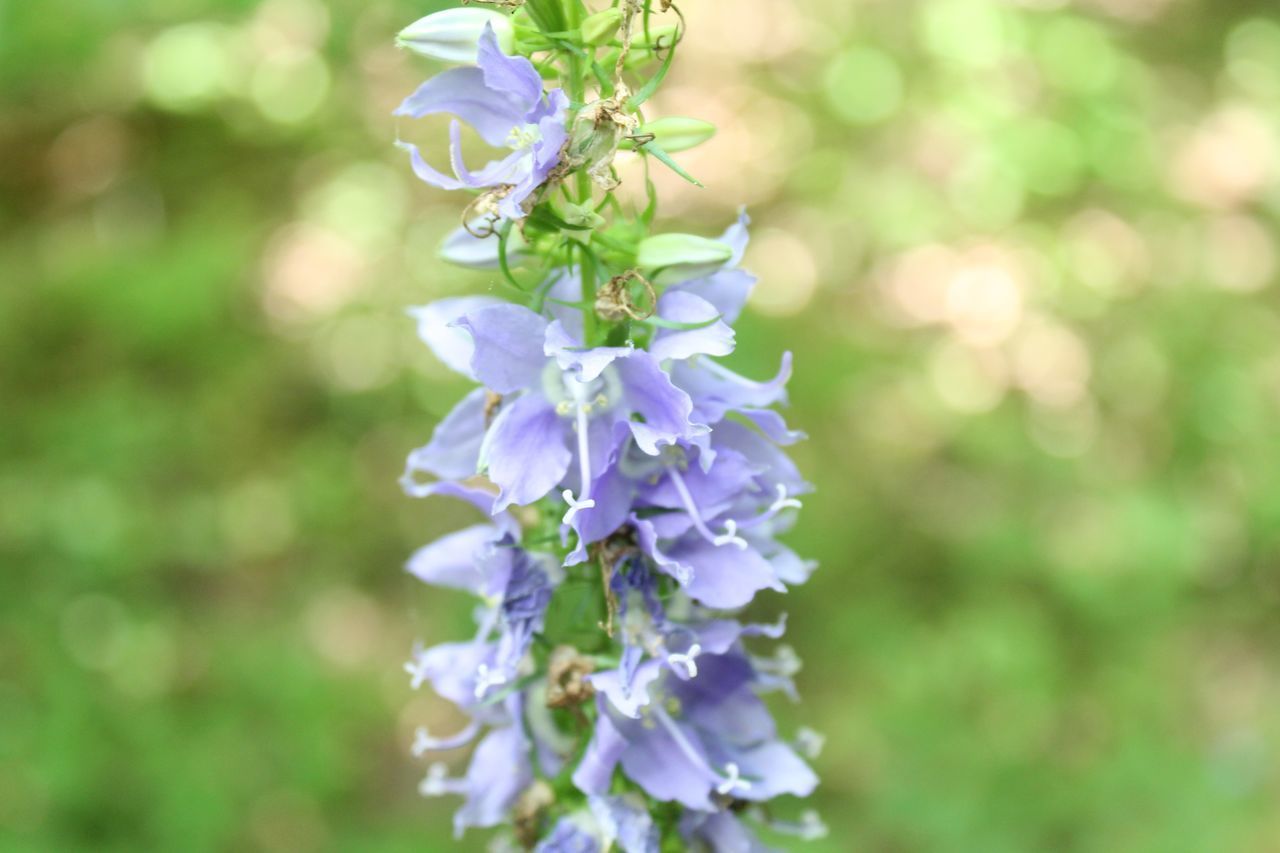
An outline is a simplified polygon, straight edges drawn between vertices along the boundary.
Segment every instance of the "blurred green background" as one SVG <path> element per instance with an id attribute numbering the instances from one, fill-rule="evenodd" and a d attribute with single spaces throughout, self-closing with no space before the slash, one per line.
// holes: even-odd
<path id="1" fill-rule="evenodd" d="M 818 804 L 833 833 L 810 851 L 1280 851 L 1280 684 L 1276 671 L 1280 585 L 1280 341 L 1275 214 L 1280 205 L 1280 19 L 1273 0 L 733 0 L 686 0 L 691 35 L 654 112 L 712 119 L 721 135 L 679 159 L 708 189 L 663 176 L 668 226 L 715 235 L 745 201 L 757 223 L 748 264 L 764 276 L 733 363 L 763 377 L 787 347 L 798 355 L 791 420 L 812 434 L 797 456 L 818 487 L 792 541 L 824 565 L 809 586 L 761 604 L 759 616 L 788 610 L 805 703 L 778 712 L 827 734 Z M 419 800 L 408 745 L 414 726 L 454 727 L 444 702 L 410 692 L 400 667 L 414 641 L 457 637 L 468 622 L 464 599 L 422 589 L 399 569 L 412 548 L 474 517 L 447 502 L 411 502 L 396 488 L 402 460 L 465 389 L 419 345 L 402 307 L 487 287 L 487 276 L 444 267 L 433 255 L 461 203 L 417 183 L 394 147 L 393 105 L 433 68 L 391 46 L 398 28 L 446 3 L 388 0 L 0 0 L 0 848 L 18 850 L 482 850 L 482 836 L 448 840 L 449 800 Z"/>

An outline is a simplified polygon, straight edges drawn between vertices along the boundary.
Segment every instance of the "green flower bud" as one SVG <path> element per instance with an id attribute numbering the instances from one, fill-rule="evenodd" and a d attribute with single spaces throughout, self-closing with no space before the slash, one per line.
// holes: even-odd
<path id="1" fill-rule="evenodd" d="M 637 252 L 637 265 L 646 269 L 659 269 L 675 266 L 717 266 L 726 262 L 732 257 L 733 251 L 731 247 L 718 241 L 687 234 L 662 234 L 647 238 L 640 243 Z"/>
<path id="2" fill-rule="evenodd" d="M 582 38 L 584 43 L 591 46 L 600 46 L 610 41 L 616 34 L 622 18 L 621 10 L 615 6 L 588 16 L 581 25 Z"/>
<path id="3" fill-rule="evenodd" d="M 691 149 L 712 138 L 716 132 L 716 127 L 708 122 L 696 119 L 672 116 L 657 119 L 642 126 L 634 134 L 638 138 L 636 146 L 649 135 L 653 135 L 655 143 L 668 153 L 674 153 Z"/>
<path id="4" fill-rule="evenodd" d="M 570 225 L 585 229 L 593 229 L 598 228 L 606 224 L 606 220 L 595 211 L 593 205 L 589 202 L 581 204 L 562 202 L 558 212 L 563 220 Z"/>
<path id="5" fill-rule="evenodd" d="M 427 57 L 455 63 L 473 63 L 477 61 L 478 43 L 487 23 L 493 27 L 499 45 L 504 52 L 512 53 L 514 40 L 514 29 L 508 17 L 497 11 L 477 8 L 457 8 L 437 12 L 420 19 L 404 29 L 396 37 L 397 44 Z"/>

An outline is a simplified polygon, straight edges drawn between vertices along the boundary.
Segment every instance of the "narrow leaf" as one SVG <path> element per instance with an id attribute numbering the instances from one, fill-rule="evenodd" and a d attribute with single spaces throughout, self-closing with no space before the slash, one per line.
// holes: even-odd
<path id="1" fill-rule="evenodd" d="M 690 183 L 701 188 L 705 186 L 702 183 L 688 173 L 664 150 L 654 141 L 650 141 L 638 147 L 639 149 L 653 156 L 681 177 Z"/>

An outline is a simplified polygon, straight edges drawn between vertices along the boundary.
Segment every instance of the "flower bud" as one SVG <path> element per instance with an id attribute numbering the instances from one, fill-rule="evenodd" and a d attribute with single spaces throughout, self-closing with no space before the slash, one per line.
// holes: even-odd
<path id="1" fill-rule="evenodd" d="M 483 219 L 470 223 L 471 231 L 464 227 L 459 227 L 449 235 L 439 249 L 439 255 L 444 261 L 458 266 L 475 269 L 495 269 L 500 266 L 499 255 L 499 237 L 495 234 L 482 238 L 473 236 L 483 224 Z M 509 263 L 515 264 L 524 259 L 528 246 L 519 228 L 512 228 L 507 245 L 507 258 Z"/>
<path id="2" fill-rule="evenodd" d="M 427 57 L 455 63 L 473 63 L 477 61 L 478 44 L 486 24 L 493 27 L 500 48 L 508 54 L 513 50 L 514 30 L 511 22 L 505 15 L 493 10 L 470 8 L 457 8 L 442 11 L 425 16 L 404 29 L 396 37 L 397 44 Z"/>
<path id="3" fill-rule="evenodd" d="M 710 139 L 716 134 L 716 128 L 711 123 L 696 119 L 681 117 L 664 117 L 645 124 L 634 134 L 642 139 L 648 135 L 652 134 L 656 143 L 667 153 L 675 153 L 693 148 Z"/>
<path id="4" fill-rule="evenodd" d="M 581 26 L 582 39 L 586 45 L 599 46 L 608 43 L 616 34 L 622 18 L 621 10 L 615 6 L 591 15 L 584 20 Z"/>
<path id="5" fill-rule="evenodd" d="M 639 245 L 637 255 L 638 267 L 649 269 L 660 269 L 675 266 L 717 266 L 731 260 L 733 253 L 732 247 L 718 241 L 687 234 L 661 234 L 643 240 Z"/>

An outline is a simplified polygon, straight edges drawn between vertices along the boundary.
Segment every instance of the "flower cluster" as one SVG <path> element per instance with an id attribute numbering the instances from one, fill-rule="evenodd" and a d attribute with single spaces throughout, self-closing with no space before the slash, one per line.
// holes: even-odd
<path id="1" fill-rule="evenodd" d="M 812 732 L 784 741 L 759 696 L 775 690 L 793 696 L 797 658 L 786 646 L 767 657 L 748 650 L 755 641 L 781 638 L 785 624 L 749 624 L 732 617 L 760 592 L 803 583 L 814 567 L 777 540 L 791 525 L 807 485 L 783 449 L 802 438 L 774 408 L 785 403 L 790 355 L 771 380 L 749 380 L 719 362 L 736 347 L 733 328 L 756 279 L 739 267 L 748 239 L 745 213 L 716 240 L 676 234 L 646 236 L 653 208 L 627 222 L 607 186 L 618 185 L 611 160 L 623 143 L 674 166 L 654 133 L 646 133 L 624 77 L 633 64 L 676 49 L 649 34 L 649 4 L 631 0 L 587 18 L 581 0 L 533 0 L 512 19 L 491 10 L 456 10 L 423 19 L 401 35 L 403 45 L 455 61 L 473 27 L 476 64 L 449 69 L 423 84 L 397 111 L 403 116 L 452 113 L 451 177 L 430 166 L 417 147 L 404 143 L 417 176 L 438 187 L 479 192 L 442 250 L 447 260 L 477 269 L 500 270 L 513 301 L 490 295 L 449 298 L 412 310 L 421 337 L 442 362 L 478 384 L 408 459 L 402 485 L 413 496 L 442 495 L 471 503 L 485 520 L 418 550 L 407 569 L 426 583 L 468 591 L 480 602 L 473 639 L 417 650 L 406 667 L 415 688 L 428 683 L 470 719 L 459 733 L 442 739 L 420 729 L 412 750 L 419 757 L 476 743 L 464 775 L 434 762 L 420 789 L 425 795 L 460 794 L 454 828 L 510 826 L 503 843 L 550 853 L 679 849 L 758 850 L 751 824 L 808 837 L 823 829 L 812 811 L 788 823 L 762 805 L 782 795 L 807 796 L 818 781 L 805 761 L 820 740 Z M 459 118 L 509 154 L 472 173 L 463 163 Z M 503 42 L 542 58 L 544 72 L 563 62 L 568 89 L 548 89 L 531 59 L 503 52 Z M 583 59 L 609 48 L 616 39 L 614 81 L 585 69 Z M 599 86 L 600 100 L 586 104 L 586 80 Z M 519 268 L 534 271 L 532 285 L 515 276 Z"/>

